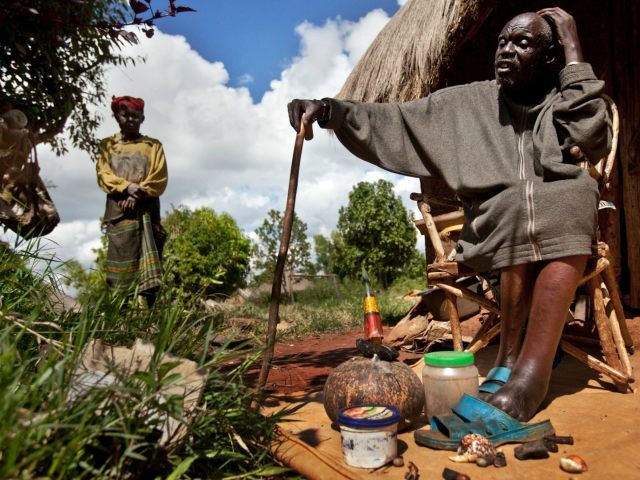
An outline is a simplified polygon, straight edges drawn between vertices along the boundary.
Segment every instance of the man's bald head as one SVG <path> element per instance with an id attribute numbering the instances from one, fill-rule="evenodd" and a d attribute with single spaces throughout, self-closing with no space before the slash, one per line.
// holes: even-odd
<path id="1" fill-rule="evenodd" d="M 543 17 L 534 12 L 525 12 L 514 17 L 506 23 L 502 30 L 515 25 L 537 25 L 539 28 L 540 47 L 549 49 L 556 45 L 556 39 L 555 32 L 550 23 Z"/>

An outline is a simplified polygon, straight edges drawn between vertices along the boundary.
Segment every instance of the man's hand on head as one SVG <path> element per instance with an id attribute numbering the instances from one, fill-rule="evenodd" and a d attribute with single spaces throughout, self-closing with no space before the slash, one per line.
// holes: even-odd
<path id="1" fill-rule="evenodd" d="M 583 56 L 576 25 L 574 18 L 560 7 L 544 8 L 536 13 L 541 16 L 549 19 L 555 26 L 558 37 L 558 42 L 564 48 L 565 61 L 567 65 L 573 63 L 579 63 L 583 62 Z"/>
<path id="2" fill-rule="evenodd" d="M 326 102 L 318 100 L 300 99 L 293 99 L 288 105 L 288 110 L 290 123 L 294 130 L 299 133 L 301 124 L 304 123 L 305 129 L 305 139 L 310 141 L 313 137 L 312 122 L 324 119 L 327 113 L 328 106 Z"/>

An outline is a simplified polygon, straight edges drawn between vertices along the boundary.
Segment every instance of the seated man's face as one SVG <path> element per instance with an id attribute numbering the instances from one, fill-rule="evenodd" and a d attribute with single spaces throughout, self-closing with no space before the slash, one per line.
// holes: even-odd
<path id="1" fill-rule="evenodd" d="M 141 124 L 144 120 L 144 116 L 142 112 L 138 110 L 123 106 L 115 116 L 116 120 L 120 127 L 122 133 L 127 135 L 138 134 L 140 129 Z"/>
<path id="2" fill-rule="evenodd" d="M 551 42 L 551 32 L 549 24 L 541 17 L 533 13 L 525 13 L 517 16 L 508 22 L 499 34 L 494 66 L 495 70 L 495 77 L 498 84 L 510 88 L 518 89 L 523 87 L 534 86 L 537 80 L 547 71 L 547 67 Z"/>

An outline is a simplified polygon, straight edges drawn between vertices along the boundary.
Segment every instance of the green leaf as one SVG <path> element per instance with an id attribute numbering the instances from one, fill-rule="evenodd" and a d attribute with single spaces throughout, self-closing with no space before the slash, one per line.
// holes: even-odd
<path id="1" fill-rule="evenodd" d="M 189 468 L 193 462 L 198 457 L 192 456 L 193 457 L 188 457 L 181 462 L 166 478 L 166 480 L 176 480 L 180 478 Z"/>

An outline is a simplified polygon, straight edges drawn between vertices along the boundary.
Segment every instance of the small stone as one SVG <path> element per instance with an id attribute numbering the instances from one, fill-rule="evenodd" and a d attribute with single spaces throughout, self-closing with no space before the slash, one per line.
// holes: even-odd
<path id="1" fill-rule="evenodd" d="M 526 442 L 519 446 L 514 449 L 514 453 L 515 457 L 519 460 L 540 459 L 549 458 L 549 453 L 547 447 L 542 439 L 541 439 L 530 442 Z"/>
<path id="2" fill-rule="evenodd" d="M 448 468 L 445 468 L 442 473 L 442 478 L 445 480 L 470 480 L 470 477 L 465 474 L 452 470 Z"/>
<path id="3" fill-rule="evenodd" d="M 498 468 L 506 467 L 507 463 L 506 457 L 505 455 L 502 451 L 498 451 L 495 456 L 494 461 L 494 466 Z"/>
<path id="4" fill-rule="evenodd" d="M 394 458 L 392 462 L 392 464 L 396 467 L 400 467 L 404 466 L 404 461 L 402 456 L 397 456 L 399 457 Z"/>

